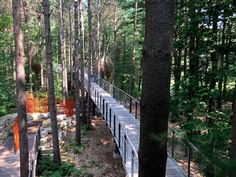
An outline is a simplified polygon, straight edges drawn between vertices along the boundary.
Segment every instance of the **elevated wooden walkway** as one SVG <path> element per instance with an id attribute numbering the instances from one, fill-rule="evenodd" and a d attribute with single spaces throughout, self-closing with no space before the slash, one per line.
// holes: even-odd
<path id="1" fill-rule="evenodd" d="M 5 142 L 4 144 L 0 145 L 0 177 L 19 177 L 20 175 L 20 153 L 14 154 L 14 138 L 13 136 L 9 136 Z M 29 177 L 33 177 L 35 176 L 37 160 L 38 152 L 38 148 L 40 137 L 40 122 L 31 122 L 28 128 L 28 134 L 29 154 Z"/>
<path id="2" fill-rule="evenodd" d="M 97 107 L 100 111 L 107 123 L 107 124 L 111 131 L 113 135 L 123 161 L 123 165 L 126 171 L 127 176 L 132 177 L 138 177 L 138 151 L 139 147 L 140 127 L 140 121 L 134 118 L 136 117 L 132 114 L 123 106 L 108 93 L 104 90 L 97 84 L 93 81 L 91 84 L 91 98 Z M 187 175 L 183 171 L 178 165 L 172 158 L 168 157 L 166 171 L 166 177 L 184 177 Z M 85 88 L 88 89 L 87 80 L 87 76 L 85 72 Z"/>

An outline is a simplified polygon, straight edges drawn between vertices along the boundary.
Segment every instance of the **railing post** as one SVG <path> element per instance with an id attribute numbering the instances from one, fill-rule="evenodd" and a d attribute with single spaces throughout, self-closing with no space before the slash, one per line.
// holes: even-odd
<path id="1" fill-rule="evenodd" d="M 96 89 L 94 93 L 95 95 L 95 104 L 97 99 L 96 97 L 97 91 Z"/>
<path id="2" fill-rule="evenodd" d="M 111 128 L 111 107 L 109 110 L 109 125 Z"/>
<path id="3" fill-rule="evenodd" d="M 100 110 L 102 110 L 102 96 L 100 94 Z"/>
<path id="4" fill-rule="evenodd" d="M 121 137 L 121 126 L 119 122 L 118 131 L 118 145 L 119 149 L 121 146 L 121 141 L 120 143 L 121 139 L 120 141 Z"/>
<path id="5" fill-rule="evenodd" d="M 105 116 L 105 100 L 103 98 L 102 103 L 102 111 L 104 118 Z"/>
<path id="6" fill-rule="evenodd" d="M 113 85 L 112 86 L 111 85 L 112 89 L 113 98 L 116 99 L 116 93 L 114 92 L 116 92 Z"/>
<path id="7" fill-rule="evenodd" d="M 126 109 L 127 102 L 126 98 L 127 100 L 127 97 L 125 93 L 124 102 L 124 106 Z"/>
<path id="8" fill-rule="evenodd" d="M 132 98 L 130 96 L 130 101 L 129 99 L 130 103 L 129 108 L 129 112 L 132 113 Z"/>
<path id="9" fill-rule="evenodd" d="M 106 121 L 108 120 L 108 103 L 106 102 L 106 116 L 105 117 L 106 117 Z M 106 122 L 107 123 L 107 122 Z"/>
<path id="10" fill-rule="evenodd" d="M 175 131 L 171 129 L 172 131 L 172 137 L 171 150 L 171 155 L 173 159 L 174 157 L 174 153 L 175 143 L 174 145 L 175 141 Z"/>
<path id="11" fill-rule="evenodd" d="M 188 166 L 187 177 L 190 177 L 191 173 L 191 161 L 192 151 L 190 146 L 188 146 Z"/>
<path id="12" fill-rule="evenodd" d="M 124 164 L 126 164 L 126 143 L 127 139 L 125 134 L 124 137 L 124 150 L 123 148 L 124 152 L 123 151 L 124 158 Z"/>
<path id="13" fill-rule="evenodd" d="M 113 129 L 114 137 L 116 137 L 116 115 L 114 113 L 113 122 Z"/>
<path id="14" fill-rule="evenodd" d="M 131 156 L 131 177 L 134 177 L 134 151 L 132 149 Z"/>
<path id="15" fill-rule="evenodd" d="M 136 100 L 135 105 L 135 117 L 137 120 L 137 113 L 138 109 L 137 111 L 138 107 L 138 102 Z"/>

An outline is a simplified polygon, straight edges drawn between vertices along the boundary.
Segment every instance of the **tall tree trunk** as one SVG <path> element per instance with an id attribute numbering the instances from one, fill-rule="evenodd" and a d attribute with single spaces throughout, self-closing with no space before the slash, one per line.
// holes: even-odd
<path id="1" fill-rule="evenodd" d="M 71 90 L 72 92 L 74 84 L 73 81 L 74 83 L 73 74 L 73 54 L 72 39 L 72 20 L 71 15 L 72 7 L 70 7 L 69 10 L 69 59 L 70 63 L 69 61 L 70 65 L 70 78 L 71 86 L 70 84 Z"/>
<path id="2" fill-rule="evenodd" d="M 177 49 L 177 51 L 175 51 L 176 54 L 174 58 L 174 75 L 175 85 L 174 87 L 175 91 L 175 95 L 177 96 L 179 92 L 180 83 L 181 77 L 181 53 L 182 53 L 181 49 Z"/>
<path id="3" fill-rule="evenodd" d="M 51 124 L 52 133 L 53 141 L 53 155 L 54 163 L 57 165 L 59 165 L 61 161 L 60 154 L 60 150 L 58 136 L 57 121 L 56 108 L 55 104 L 54 85 L 53 69 L 52 54 L 52 41 L 50 25 L 50 14 L 51 16 L 50 9 L 50 5 L 49 0 L 44 0 L 44 15 L 45 31 L 46 51 L 47 68 L 48 86 L 48 98 L 50 114 Z"/>
<path id="4" fill-rule="evenodd" d="M 82 0 L 79 0 L 79 12 L 80 34 L 80 63 L 81 73 L 80 71 L 81 78 L 80 82 L 81 88 L 81 104 L 82 120 L 85 121 L 86 121 L 86 112 L 85 101 L 85 97 L 84 80 L 84 49 L 84 24 L 83 9 L 83 5 Z"/>
<path id="5" fill-rule="evenodd" d="M 172 0 L 168 0 L 164 1 L 160 0 L 152 1 L 154 0 L 146 0 L 145 36 L 144 43 L 142 67 L 143 71 L 141 103 L 140 137 L 139 158 L 139 177 L 165 177 L 167 154 L 167 135 L 169 111 L 170 89 L 171 65 L 171 52 L 172 34 L 174 27 L 174 5 L 176 3 Z"/>
<path id="6" fill-rule="evenodd" d="M 225 55 L 225 72 L 223 84 L 223 97 L 225 97 L 227 92 L 227 89 L 228 77 L 227 73 L 229 69 L 229 52 L 227 51 Z M 229 48 L 231 47 L 232 43 L 232 36 L 231 38 L 232 32 L 232 25 L 229 23 L 227 31 L 226 42 L 227 42 L 226 47 Z"/>
<path id="7" fill-rule="evenodd" d="M 135 0 L 135 6 L 134 21 L 133 37 L 132 42 L 132 60 L 131 71 L 132 69 L 131 73 L 132 71 L 131 76 L 131 91 L 134 91 L 135 87 L 135 74 L 136 58 L 136 49 L 135 47 L 136 43 L 137 23 L 137 18 L 138 4 L 138 0 Z"/>
<path id="8" fill-rule="evenodd" d="M 117 65 L 116 67 L 117 57 L 117 48 L 116 50 L 117 44 L 117 6 L 115 2 L 114 18 L 114 23 L 113 21 L 114 25 L 114 29 L 113 33 L 114 35 L 113 50 L 113 58 L 114 68 L 112 76 L 113 77 L 112 79 L 112 83 L 115 84 L 116 70 Z"/>
<path id="9" fill-rule="evenodd" d="M 218 18 L 218 13 L 216 7 L 212 7 L 214 8 L 213 10 L 214 12 L 212 18 L 212 44 L 215 51 L 211 53 L 211 58 L 212 66 L 210 76 L 210 84 L 209 86 L 210 92 L 215 89 L 216 83 L 217 71 L 218 67 L 217 52 L 216 53 L 217 47 L 217 32 L 218 24 L 217 26 Z M 208 106 L 208 111 L 209 113 L 215 110 L 215 104 L 214 100 L 213 95 L 210 95 Z"/>
<path id="10" fill-rule="evenodd" d="M 97 11 L 96 16 L 96 31 L 95 46 L 95 73 L 96 76 L 100 77 L 101 62 L 100 57 L 100 12 L 101 4 L 100 0 L 96 0 L 97 8 L 96 6 Z"/>
<path id="11" fill-rule="evenodd" d="M 33 90 L 32 89 L 32 57 L 30 56 L 29 41 L 30 43 L 29 38 L 29 33 L 27 28 L 25 31 L 25 37 L 26 51 L 26 55 L 28 60 L 29 76 L 29 89 L 32 93 Z M 24 22 L 26 26 L 28 25 L 28 21 L 27 6 L 28 6 L 26 1 L 23 1 L 23 8 L 24 18 Z"/>
<path id="12" fill-rule="evenodd" d="M 92 61 L 92 55 L 93 51 L 92 51 L 93 49 L 92 44 L 93 46 L 92 37 L 92 16 L 91 5 L 90 0 L 88 0 L 88 24 L 89 40 L 89 47 L 88 56 L 89 54 L 88 61 L 89 59 L 88 64 L 88 97 L 87 112 L 88 116 L 87 114 L 87 124 L 90 125 L 90 119 L 91 103 L 92 103 L 91 100 L 91 76 L 92 78 L 91 73 L 92 67 L 91 69 Z"/>
<path id="13" fill-rule="evenodd" d="M 126 54 L 126 36 L 124 36 L 123 39 L 124 44 L 123 45 L 124 49 L 123 50 L 123 69 L 122 82 L 121 89 L 124 90 L 125 90 L 124 84 L 125 80 L 125 76 L 126 68 L 125 70 L 126 66 L 125 68 Z"/>
<path id="14" fill-rule="evenodd" d="M 223 22 L 222 35 L 221 44 L 223 48 L 222 47 L 221 53 L 221 57 L 219 61 L 220 62 L 220 66 L 221 68 L 219 69 L 223 70 L 224 64 L 225 52 L 224 52 L 226 48 L 225 45 L 225 33 L 226 23 L 225 14 L 223 17 Z M 220 74 L 219 79 L 218 86 L 219 94 L 217 100 L 217 109 L 221 109 L 222 107 L 222 99 L 223 83 L 223 78 L 222 74 Z"/>
<path id="15" fill-rule="evenodd" d="M 66 30 L 65 26 L 64 11 L 64 0 L 59 0 L 60 4 L 60 32 L 61 48 L 61 55 L 62 65 L 61 63 L 62 68 L 63 84 L 63 92 L 64 100 L 68 95 L 68 88 L 67 75 L 66 58 Z"/>
<path id="16" fill-rule="evenodd" d="M 75 104 L 76 112 L 76 141 L 79 147 L 81 144 L 81 128 L 80 123 L 81 125 L 80 114 L 80 95 L 79 91 L 80 87 L 79 80 L 79 67 L 78 46 L 79 48 L 78 39 L 78 31 L 79 33 L 78 26 L 78 0 L 74 0 L 74 31 L 75 35 L 74 46 L 74 55 L 75 73 L 75 81 L 74 79 L 75 86 L 75 90 L 76 100 Z"/>
<path id="17" fill-rule="evenodd" d="M 25 85 L 25 73 L 24 66 L 25 62 L 24 57 L 23 34 L 21 27 L 21 5 L 20 0 L 12 0 L 13 12 L 13 28 L 14 32 L 16 63 L 16 72 L 17 104 L 17 110 L 19 123 L 20 145 L 20 173 L 21 177 L 25 177 L 28 176 L 29 170 L 29 152 L 28 147 L 27 126 L 27 119 L 26 106 Z"/>
<path id="18" fill-rule="evenodd" d="M 199 69 L 199 62 L 198 57 L 196 53 L 196 32 L 198 28 L 198 24 L 196 18 L 196 12 L 195 3 L 197 3 L 193 0 L 189 5 L 189 15 L 191 19 L 190 21 L 190 25 L 193 30 L 190 31 L 189 38 L 189 70 L 190 80 L 189 97 L 190 99 L 195 97 L 195 94 L 198 88 L 199 82 L 199 75 L 198 77 Z M 193 110 L 193 106 L 189 111 L 191 113 Z"/>

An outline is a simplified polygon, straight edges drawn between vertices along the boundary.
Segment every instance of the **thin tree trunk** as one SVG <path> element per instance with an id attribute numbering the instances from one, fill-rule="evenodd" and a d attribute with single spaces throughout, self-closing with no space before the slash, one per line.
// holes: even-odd
<path id="1" fill-rule="evenodd" d="M 140 137 L 139 156 L 139 177 L 165 177 L 167 156 L 167 135 L 169 111 L 170 89 L 171 65 L 171 52 L 172 34 L 174 27 L 174 6 L 175 2 L 172 0 L 161 1 L 163 0 L 146 0 L 145 36 L 143 54 L 143 61 L 142 65 L 143 71 L 141 103 Z"/>
<path id="2" fill-rule="evenodd" d="M 98 0 L 96 1 L 97 5 L 96 9 L 97 9 L 96 20 L 97 24 L 96 22 L 97 27 L 96 30 L 95 47 L 95 66 L 94 71 L 95 69 L 95 74 L 99 79 L 100 75 L 101 64 L 100 55 L 100 12 L 101 4 L 100 0 Z"/>
<path id="3" fill-rule="evenodd" d="M 74 55 L 75 73 L 75 81 L 74 79 L 75 87 L 75 92 L 76 100 L 75 104 L 76 112 L 76 141 L 79 147 L 81 144 L 81 128 L 80 123 L 81 125 L 80 114 L 80 96 L 79 91 L 80 87 L 79 80 L 79 69 L 78 44 L 78 31 L 79 33 L 78 26 L 78 0 L 74 0 L 74 31 L 75 35 L 74 46 Z"/>
<path id="4" fill-rule="evenodd" d="M 91 100 L 91 73 L 92 67 L 91 69 L 92 61 L 92 55 L 93 49 L 92 44 L 93 46 L 92 37 L 92 16 L 91 5 L 90 0 L 88 0 L 88 24 L 89 40 L 89 49 L 88 56 L 89 54 L 88 61 L 89 59 L 88 66 L 88 97 L 87 114 L 88 114 L 87 117 L 87 123 L 90 127 L 90 119 L 91 103 L 92 103 Z"/>
<path id="5" fill-rule="evenodd" d="M 17 110 L 19 123 L 20 145 L 20 173 L 21 177 L 27 177 L 29 172 L 29 153 L 28 146 L 27 125 L 27 119 L 26 106 L 25 85 L 25 72 L 24 67 L 25 61 L 24 56 L 23 37 L 23 33 L 21 27 L 21 5 L 20 0 L 14 0 L 12 1 L 13 9 L 13 24 L 14 36 L 15 44 L 16 66 L 16 75 L 17 97 Z"/>
<path id="6" fill-rule="evenodd" d="M 64 100 L 68 95 L 68 88 L 67 75 L 66 58 L 66 30 L 65 26 L 64 11 L 64 0 L 60 0 L 60 32 L 61 48 L 61 53 L 62 67 L 63 83 L 63 92 Z"/>
<path id="7" fill-rule="evenodd" d="M 132 70 L 131 73 L 132 71 L 131 76 L 131 91 L 134 91 L 135 87 L 135 74 L 136 58 L 136 47 L 135 49 L 136 41 L 137 25 L 137 18 L 138 4 L 138 0 L 135 0 L 135 7 L 134 22 L 133 36 L 132 43 L 132 63 L 131 67 L 132 65 L 131 70 Z"/>
<path id="8" fill-rule="evenodd" d="M 123 69 L 122 82 L 121 89 L 124 90 L 125 89 L 124 84 L 125 80 L 125 76 L 126 68 L 125 70 L 126 66 L 125 68 L 126 53 L 126 36 L 124 36 L 123 39 L 124 44 L 123 45 L 124 49 L 123 50 Z"/>
<path id="9" fill-rule="evenodd" d="M 227 92 L 227 89 L 228 77 L 227 73 L 229 69 L 229 52 L 227 51 L 225 55 L 226 55 L 225 58 L 225 74 L 223 84 L 223 97 L 225 97 Z M 232 26 L 233 25 L 229 24 L 227 32 L 227 41 L 226 39 L 227 45 L 225 45 L 229 48 L 231 47 L 232 43 L 232 36 L 231 38 L 232 32 Z"/>
<path id="10" fill-rule="evenodd" d="M 117 48 L 116 50 L 117 44 L 117 6 L 115 3 L 114 18 L 114 23 L 113 21 L 114 25 L 114 29 L 113 33 L 114 35 L 113 50 L 113 58 L 114 68 L 112 76 L 113 76 L 112 81 L 113 84 L 115 84 L 116 74 L 116 69 L 117 65 L 116 67 L 117 57 Z"/>
<path id="11" fill-rule="evenodd" d="M 191 99 L 195 97 L 195 94 L 198 88 L 199 83 L 199 79 L 198 75 L 199 71 L 199 63 L 198 58 L 196 52 L 196 35 L 194 31 L 192 30 L 189 35 L 189 69 L 190 79 L 189 98 Z M 198 24 L 196 18 L 196 12 L 195 3 L 196 2 L 192 1 L 194 3 L 190 4 L 189 11 L 189 15 L 191 19 L 190 22 L 191 28 L 196 29 L 198 28 Z M 193 109 L 193 108 L 194 107 L 190 108 L 189 112 L 192 113 Z"/>
<path id="12" fill-rule="evenodd" d="M 71 88 L 71 92 L 73 89 L 74 84 L 73 81 L 74 83 L 73 74 L 73 54 L 72 39 L 72 23 L 71 12 L 71 8 L 69 8 L 69 55 L 70 59 L 69 57 L 70 65 L 70 72 Z"/>
<path id="13" fill-rule="evenodd" d="M 223 48 L 223 50 L 221 52 L 221 57 L 219 61 L 220 63 L 221 70 L 223 70 L 224 64 L 225 52 L 224 52 L 226 48 L 225 45 L 225 35 L 226 21 L 225 16 L 224 14 L 223 21 L 222 37 L 222 39 L 221 44 Z M 222 107 L 222 97 L 223 93 L 222 95 L 223 87 L 223 77 L 221 74 L 219 77 L 218 87 L 219 93 L 217 100 L 217 109 L 221 109 Z"/>
<path id="14" fill-rule="evenodd" d="M 85 101 L 85 97 L 84 80 L 84 22 L 83 11 L 83 7 L 82 0 L 79 0 L 79 13 L 80 35 L 80 63 L 81 73 L 80 71 L 81 78 L 80 82 L 81 88 L 81 104 L 82 120 L 85 121 L 86 121 L 86 116 Z"/>
<path id="15" fill-rule="evenodd" d="M 179 48 L 177 52 L 176 50 L 175 65 L 174 71 L 175 85 L 175 95 L 177 96 L 179 94 L 179 90 L 181 77 L 181 56 L 182 50 L 180 49 Z"/>
<path id="16" fill-rule="evenodd" d="M 217 71 L 218 67 L 217 69 L 218 64 L 217 55 L 216 51 L 212 52 L 214 53 L 211 53 L 211 57 L 212 67 L 210 75 L 210 82 L 209 89 L 210 91 L 215 89 L 216 83 Z M 217 10 L 215 9 L 213 10 L 215 11 L 212 19 L 213 26 L 212 24 L 212 45 L 216 47 L 217 44 L 217 27 L 218 29 L 217 21 L 218 17 Z M 208 106 L 208 111 L 209 113 L 215 110 L 215 104 L 214 99 L 212 95 L 210 95 Z M 217 49 L 215 47 L 215 50 Z"/>
<path id="17" fill-rule="evenodd" d="M 41 84 L 41 88 L 45 87 L 44 86 L 44 73 L 43 64 L 40 64 L 40 72 Z"/>
<path id="18" fill-rule="evenodd" d="M 50 114 L 51 124 L 52 133 L 53 141 L 53 155 L 54 163 L 57 165 L 59 165 L 61 161 L 60 154 L 60 150 L 58 136 L 57 121 L 56 108 L 55 104 L 54 85 L 53 69 L 52 54 L 52 41 L 50 25 L 50 14 L 51 16 L 50 9 L 50 5 L 49 0 L 44 0 L 44 15 L 45 31 L 46 51 L 47 68 L 48 86 L 48 98 Z"/>
<path id="19" fill-rule="evenodd" d="M 25 37 L 26 51 L 26 55 L 28 60 L 29 76 L 29 89 L 32 93 L 33 90 L 32 89 L 32 57 L 30 56 L 29 41 L 30 43 L 29 38 L 29 33 L 27 29 L 25 32 Z M 28 22 L 28 18 L 27 9 L 26 10 L 27 6 L 27 2 L 25 1 L 23 1 L 23 6 L 24 18 L 24 22 L 27 27 Z"/>

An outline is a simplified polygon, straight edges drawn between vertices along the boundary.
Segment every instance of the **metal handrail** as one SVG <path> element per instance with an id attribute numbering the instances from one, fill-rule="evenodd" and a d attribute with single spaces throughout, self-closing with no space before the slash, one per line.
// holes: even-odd
<path id="1" fill-rule="evenodd" d="M 169 126 L 169 130 L 170 130 L 175 133 L 174 134 L 178 136 L 178 141 L 182 142 L 188 149 L 188 163 L 187 176 L 190 177 L 191 169 L 190 167 L 192 158 L 192 151 L 194 151 L 198 153 L 208 162 L 217 170 L 222 171 L 222 169 L 211 163 L 211 160 L 203 153 L 192 143 L 187 139 L 180 134 L 175 128 Z M 107 81 L 101 78 L 98 78 L 98 85 L 107 91 L 106 87 L 105 89 L 105 83 L 107 86 L 108 84 L 109 90 L 108 92 L 115 98 L 114 94 L 114 90 L 116 90 L 118 91 L 126 97 L 127 97 L 135 101 L 139 106 L 136 106 L 135 109 L 136 114 L 135 117 L 139 119 L 140 119 L 140 116 L 137 115 L 137 111 L 141 111 L 137 109 L 141 108 L 140 107 L 140 101 L 129 94 L 125 92 L 119 88 Z M 131 144 L 132 152 L 133 150 L 135 155 L 138 159 L 138 154 L 130 141 L 128 136 L 126 136 L 126 140 L 129 141 L 130 146 Z M 120 100 L 120 103 L 127 109 L 126 105 L 123 105 L 123 104 Z M 173 153 L 174 149 L 170 150 L 172 151 L 171 155 L 173 156 Z M 110 89 L 113 92 L 111 93 L 110 93 Z M 174 158 L 176 161 L 175 157 L 171 157 Z M 129 108 L 129 110 L 131 109 L 133 108 Z M 130 113 L 132 113 L 131 110 Z"/>
<path id="2" fill-rule="evenodd" d="M 40 125 L 38 125 L 37 130 L 35 134 L 34 139 L 33 148 L 31 153 L 29 157 L 29 177 L 35 177 L 36 167 L 37 155 L 38 151 L 38 147 L 40 139 Z"/>
<path id="3" fill-rule="evenodd" d="M 140 101 L 129 94 L 125 92 L 119 88 L 105 80 L 101 78 L 98 78 L 98 85 L 101 87 L 113 96 L 113 98 L 120 102 L 120 104 L 124 106 L 129 112 L 135 116 L 135 118 L 140 119 L 140 117 L 138 113 L 141 111 L 139 111 L 140 105 Z M 120 93 L 125 98 L 125 102 L 122 102 L 122 100 L 118 100 L 120 99 L 115 96 L 118 95 L 119 97 Z M 127 108 L 127 99 L 129 103 L 128 105 L 130 105 Z M 106 86 L 108 86 L 108 91 L 106 87 Z"/>

